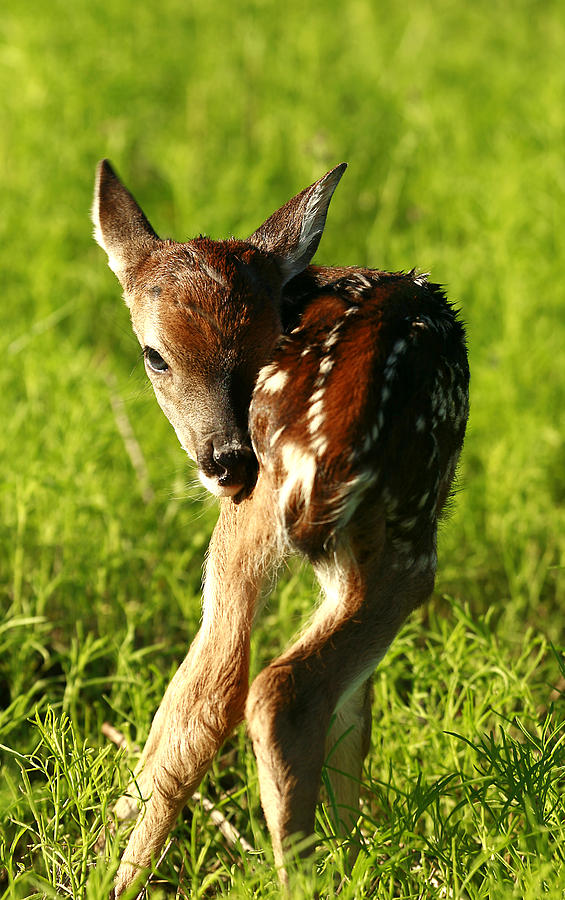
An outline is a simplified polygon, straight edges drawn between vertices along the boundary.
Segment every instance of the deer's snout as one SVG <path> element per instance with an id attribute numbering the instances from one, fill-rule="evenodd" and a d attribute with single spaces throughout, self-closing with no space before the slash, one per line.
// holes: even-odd
<path id="1" fill-rule="evenodd" d="M 258 471 L 258 464 L 254 453 L 249 445 L 239 440 L 227 441 L 219 436 L 209 440 L 203 453 L 198 455 L 198 461 L 201 481 L 207 489 L 217 496 L 231 496 L 235 502 L 239 502 L 250 494 L 256 482 Z"/>

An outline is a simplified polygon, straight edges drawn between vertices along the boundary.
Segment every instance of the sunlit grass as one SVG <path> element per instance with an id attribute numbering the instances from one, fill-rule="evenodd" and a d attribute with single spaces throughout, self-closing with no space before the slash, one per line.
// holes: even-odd
<path id="1" fill-rule="evenodd" d="M 563 161 L 565 18 L 558 3 L 369 2 L 198 4 L 189 0 L 132 6 L 122 1 L 47 5 L 33 0 L 2 11 L 0 146 L 3 178 L 0 222 L 2 473 L 0 484 L 0 744 L 0 889 L 6 897 L 106 898 L 128 828 L 109 840 L 97 866 L 96 839 L 136 757 L 165 686 L 199 625 L 201 566 L 215 516 L 148 388 L 117 284 L 91 238 L 88 218 L 95 162 L 109 155 L 163 236 L 248 234 L 278 205 L 341 160 L 351 163 L 332 204 L 318 261 L 431 271 L 460 305 L 468 327 L 472 377 L 472 411 L 454 513 L 441 529 L 437 595 L 409 621 L 375 676 L 373 744 L 365 771 L 356 867 L 348 869 L 348 849 L 332 839 L 326 812 L 320 809 L 317 861 L 295 875 L 293 896 L 387 897 L 558 898 L 565 892 L 563 816 L 563 624 L 565 521 L 563 212 L 565 188 Z M 258 796 L 256 770 L 245 730 L 237 731 L 201 787 L 256 850 L 252 855 L 228 844 L 199 803 L 184 812 L 151 882 L 151 895 L 275 897 L 279 891 Z M 253 642 L 254 672 L 285 645 L 317 595 L 309 571 L 292 564 L 265 610 Z M 142 476 L 131 464 L 116 413 L 127 415 L 146 464 Z M 117 751 L 100 733 L 105 719 L 124 732 L 132 751 Z"/>

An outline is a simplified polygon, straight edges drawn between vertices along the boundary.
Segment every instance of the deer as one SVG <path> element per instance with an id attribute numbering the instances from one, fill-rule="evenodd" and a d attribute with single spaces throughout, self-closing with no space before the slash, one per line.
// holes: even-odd
<path id="1" fill-rule="evenodd" d="M 183 243 L 158 237 L 144 213 L 106 159 L 97 168 L 93 214 L 95 235 L 120 283 L 154 394 L 188 456 L 195 462 L 201 482 L 219 501 L 219 516 L 210 541 L 204 574 L 201 624 L 156 713 L 133 780 L 114 808 L 117 821 L 137 817 L 116 875 L 114 893 L 117 898 L 155 862 L 177 816 L 234 728 L 245 718 L 256 758 L 261 801 L 281 882 L 288 884 L 288 854 L 298 837 L 312 837 L 324 761 L 331 756 L 329 771 L 336 833 L 347 837 L 358 820 L 360 783 L 371 736 L 371 677 L 407 616 L 432 595 L 436 575 L 438 522 L 450 499 L 468 417 L 469 373 L 464 325 L 440 286 L 421 273 L 311 265 L 325 226 L 330 200 L 347 166 L 340 163 L 277 210 L 245 240 L 198 237 Z M 296 640 L 249 683 L 250 637 L 266 582 L 271 582 L 288 554 L 298 554 L 313 567 L 322 596 Z"/>

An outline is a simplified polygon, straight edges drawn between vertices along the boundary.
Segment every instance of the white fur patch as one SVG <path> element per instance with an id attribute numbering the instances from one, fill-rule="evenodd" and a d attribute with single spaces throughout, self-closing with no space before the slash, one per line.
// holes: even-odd
<path id="1" fill-rule="evenodd" d="M 326 452 L 328 447 L 328 442 L 327 438 L 322 435 L 318 434 L 315 436 L 313 436 L 311 446 L 318 459 L 323 456 Z"/>
<path id="2" fill-rule="evenodd" d="M 362 450 L 363 453 L 367 453 L 371 448 L 373 444 L 373 440 L 371 435 L 369 432 L 365 437 L 365 439 L 363 443 Z"/>
<path id="3" fill-rule="evenodd" d="M 312 437 L 321 437 L 319 433 L 324 423 L 324 415 L 317 415 L 309 420 L 309 430 Z"/>
<path id="4" fill-rule="evenodd" d="M 228 497 L 233 496 L 241 490 L 242 485 L 237 485 L 223 486 L 219 484 L 217 478 L 211 478 L 199 470 L 198 474 L 201 482 L 206 489 L 216 497 Z"/>
<path id="5" fill-rule="evenodd" d="M 261 386 L 261 391 L 269 393 L 275 393 L 282 390 L 285 386 L 289 377 L 287 372 L 281 369 L 279 369 L 262 381 Z"/>
<path id="6" fill-rule="evenodd" d="M 347 584 L 345 568 L 340 563 L 337 556 L 334 554 L 334 558 L 329 562 L 318 563 L 315 567 L 315 573 L 324 594 L 324 602 L 323 607 L 319 610 L 322 617 L 328 609 L 337 610 L 343 595 L 344 586 Z"/>
<path id="7" fill-rule="evenodd" d="M 279 498 L 280 509 L 284 512 L 292 493 L 298 491 L 306 504 L 310 501 L 316 473 L 316 461 L 313 454 L 303 450 L 295 444 L 288 443 L 283 445 L 282 452 L 282 462 L 287 475 L 280 489 Z"/>
<path id="8" fill-rule="evenodd" d="M 312 395 L 310 399 L 310 406 L 308 412 L 308 426 L 310 434 L 315 438 L 318 438 L 323 441 L 324 440 L 320 434 L 322 428 L 325 420 L 325 413 L 323 400 L 324 396 L 324 390 L 322 386 L 316 390 Z"/>
<path id="9" fill-rule="evenodd" d="M 417 517 L 410 517 L 410 518 L 399 520 L 398 527 L 405 531 L 409 531 L 413 529 L 417 522 Z"/>
<path id="10" fill-rule="evenodd" d="M 348 524 L 359 505 L 365 493 L 377 480 L 379 474 L 377 470 L 365 469 L 343 484 L 340 490 L 339 505 L 339 526 L 343 527 Z"/>
<path id="11" fill-rule="evenodd" d="M 342 325 L 342 320 L 338 320 L 338 321 L 332 328 L 328 336 L 324 342 L 323 347 L 326 352 L 330 350 L 339 340 L 339 333 L 341 329 Z"/>
<path id="12" fill-rule="evenodd" d="M 418 510 L 419 510 L 423 509 L 427 501 L 430 494 L 430 493 L 431 492 L 427 491 L 420 497 L 420 499 L 418 503 Z"/>
<path id="13" fill-rule="evenodd" d="M 309 409 L 308 416 L 311 424 L 314 420 L 319 419 L 323 420 L 325 416 L 323 400 L 319 399 L 312 403 Z"/>
<path id="14" fill-rule="evenodd" d="M 276 443 L 285 429 L 285 426 L 282 426 L 274 432 L 271 438 L 270 443 L 271 448 L 273 448 Z"/>
<path id="15" fill-rule="evenodd" d="M 401 338 L 396 341 L 385 363 L 384 374 L 385 381 L 389 381 L 396 377 L 396 369 L 398 358 L 406 349 L 408 345 L 406 340 Z"/>
<path id="16" fill-rule="evenodd" d="M 276 364 L 270 363 L 262 368 L 258 374 L 256 385 L 256 389 L 262 389 L 263 384 L 278 371 Z"/>

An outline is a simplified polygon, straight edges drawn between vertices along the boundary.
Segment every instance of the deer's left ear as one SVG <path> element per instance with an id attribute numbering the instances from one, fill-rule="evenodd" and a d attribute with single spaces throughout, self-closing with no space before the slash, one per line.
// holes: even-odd
<path id="1" fill-rule="evenodd" d="M 248 238 L 249 242 L 274 256 L 282 276 L 283 285 L 308 266 L 316 251 L 324 228 L 328 209 L 333 193 L 348 164 L 342 163 L 327 173 L 323 177 L 294 197 L 272 215 Z"/>
<path id="2" fill-rule="evenodd" d="M 92 218 L 94 225 L 94 237 L 108 255 L 108 263 L 125 289 L 132 287 L 130 283 L 140 262 L 153 250 L 159 239 L 138 204 L 116 175 L 108 160 L 102 160 L 97 167 L 94 200 L 92 210 Z"/>

